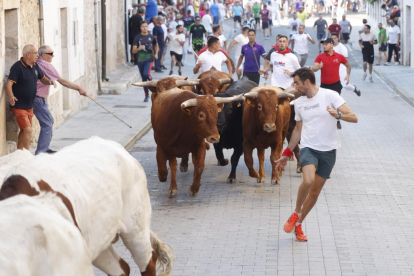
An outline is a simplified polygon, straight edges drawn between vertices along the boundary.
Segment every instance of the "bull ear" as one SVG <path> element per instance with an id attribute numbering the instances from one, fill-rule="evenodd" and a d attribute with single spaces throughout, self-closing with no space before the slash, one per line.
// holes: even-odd
<path id="1" fill-rule="evenodd" d="M 246 98 L 245 101 L 247 104 L 254 106 L 254 99 L 250 98 Z"/>
<path id="2" fill-rule="evenodd" d="M 217 103 L 218 111 L 219 112 L 221 112 L 224 107 L 224 103 L 219 103 L 218 105 Z"/>
<path id="3" fill-rule="evenodd" d="M 180 109 L 185 113 L 189 115 L 192 114 L 193 110 L 194 107 L 187 107 Z"/>

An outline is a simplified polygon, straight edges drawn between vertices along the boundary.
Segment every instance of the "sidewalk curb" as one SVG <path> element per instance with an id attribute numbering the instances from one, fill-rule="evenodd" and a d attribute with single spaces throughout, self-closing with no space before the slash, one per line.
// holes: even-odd
<path id="1" fill-rule="evenodd" d="M 99 95 L 120 95 L 127 91 L 132 85 L 132 84 L 140 79 L 140 75 L 139 72 L 135 66 L 124 65 L 120 65 L 112 72 L 107 76 L 110 82 L 102 82 L 101 91 L 98 91 Z"/>
<path id="2" fill-rule="evenodd" d="M 389 81 L 386 76 L 385 76 L 380 72 L 374 68 L 373 70 L 382 81 L 383 81 L 393 90 L 405 101 L 413 107 L 414 107 L 414 99 L 409 97 L 406 93 L 400 90 L 397 86 L 392 83 L 394 82 Z"/>
<path id="3" fill-rule="evenodd" d="M 150 117 L 144 126 L 145 127 L 140 127 L 142 126 L 137 127 L 130 132 L 135 134 L 132 135 L 132 136 L 124 138 L 122 142 L 121 140 L 121 145 L 127 150 L 129 150 L 135 143 L 137 141 L 141 138 L 152 128 L 151 120 Z"/>

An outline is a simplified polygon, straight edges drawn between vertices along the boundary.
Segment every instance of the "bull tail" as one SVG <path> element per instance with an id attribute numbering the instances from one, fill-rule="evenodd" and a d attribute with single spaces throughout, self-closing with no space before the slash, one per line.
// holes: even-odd
<path id="1" fill-rule="evenodd" d="M 173 248 L 169 245 L 165 243 L 162 242 L 152 230 L 151 231 L 150 235 L 151 243 L 152 247 L 158 257 L 157 264 L 157 275 L 162 276 L 166 276 L 170 274 L 172 270 L 173 266 L 173 262 L 175 257 Z"/>

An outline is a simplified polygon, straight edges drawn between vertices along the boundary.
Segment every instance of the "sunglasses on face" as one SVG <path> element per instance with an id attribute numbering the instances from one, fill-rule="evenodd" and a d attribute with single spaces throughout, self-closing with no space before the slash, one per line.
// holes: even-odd
<path id="1" fill-rule="evenodd" d="M 55 55 L 54 54 L 54 52 L 49 52 L 51 53 L 44 53 L 51 56 Z"/>

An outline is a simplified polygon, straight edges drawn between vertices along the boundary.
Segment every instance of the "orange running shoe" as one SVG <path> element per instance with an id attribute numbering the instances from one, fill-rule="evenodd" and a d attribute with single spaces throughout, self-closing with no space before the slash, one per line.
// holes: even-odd
<path id="1" fill-rule="evenodd" d="M 285 223 L 284 226 L 284 230 L 286 233 L 290 233 L 294 230 L 296 222 L 299 220 L 299 217 L 297 213 L 293 212 L 291 216 L 289 218 Z"/>
<path id="2" fill-rule="evenodd" d="M 307 237 L 308 236 L 304 235 L 302 228 L 302 224 L 297 225 L 299 226 L 295 226 L 295 232 L 296 238 L 298 241 L 305 242 L 307 241 Z"/>

